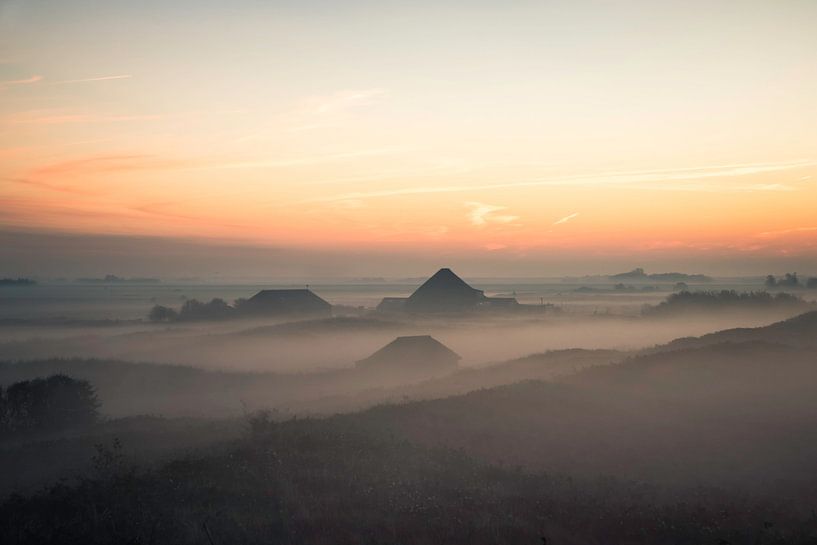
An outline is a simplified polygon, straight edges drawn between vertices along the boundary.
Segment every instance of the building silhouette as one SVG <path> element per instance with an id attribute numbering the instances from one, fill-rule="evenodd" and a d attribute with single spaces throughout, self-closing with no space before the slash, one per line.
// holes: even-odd
<path id="1" fill-rule="evenodd" d="M 282 316 L 315 317 L 330 316 L 332 312 L 332 305 L 308 289 L 268 289 L 259 292 L 245 302 L 242 306 L 242 312 L 266 316 Z"/>
<path id="2" fill-rule="evenodd" d="M 442 268 L 427 280 L 407 298 L 389 297 L 384 298 L 378 306 L 377 310 L 385 312 L 434 313 L 458 313 L 480 309 L 508 309 L 519 305 L 515 297 L 486 297 L 483 291 L 473 288 L 448 268 Z"/>

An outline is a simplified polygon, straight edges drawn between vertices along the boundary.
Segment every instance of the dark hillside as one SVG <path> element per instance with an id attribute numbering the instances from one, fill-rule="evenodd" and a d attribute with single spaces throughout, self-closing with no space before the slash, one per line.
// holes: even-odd
<path id="1" fill-rule="evenodd" d="M 731 483 L 751 488 L 784 487 L 817 491 L 817 479 L 812 477 L 813 459 L 817 459 L 817 438 L 810 432 L 817 424 L 817 369 L 812 352 L 771 344 L 733 344 L 633 358 L 621 364 L 593 368 L 565 378 L 563 383 L 530 382 L 469 393 L 464 396 L 374 409 L 357 417 L 401 432 L 422 443 L 463 449 L 493 463 L 520 464 L 530 468 L 576 474 L 614 474 L 660 482 Z"/>
<path id="2" fill-rule="evenodd" d="M 648 543 L 652 544 L 749 543 L 761 536 L 765 543 L 811 543 L 815 524 L 793 512 L 757 499 L 749 499 L 712 488 L 674 491 L 622 481 L 575 479 L 486 466 L 457 451 L 420 448 L 396 437 L 351 423 L 303 420 L 271 425 L 256 421 L 253 435 L 222 454 L 188 457 L 144 471 L 132 468 L 116 447 L 100 450 L 95 473 L 73 486 L 57 485 L 30 498 L 10 497 L 0 504 L 0 542 L 17 544 L 134 543 L 168 544 L 237 543 L 334 544 L 338 543 L 485 544 L 559 544 Z"/>
<path id="3" fill-rule="evenodd" d="M 765 326 L 753 328 L 739 328 L 723 330 L 698 337 L 689 337 L 679 339 L 647 351 L 662 351 L 703 346 L 727 342 L 738 343 L 736 342 L 759 341 L 784 344 L 799 347 L 817 347 L 817 311 L 812 311 Z"/>

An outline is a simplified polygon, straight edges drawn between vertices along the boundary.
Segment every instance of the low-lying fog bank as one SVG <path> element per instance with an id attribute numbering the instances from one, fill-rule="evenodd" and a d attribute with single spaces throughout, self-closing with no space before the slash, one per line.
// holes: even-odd
<path id="1" fill-rule="evenodd" d="M 817 532 L 814 517 L 817 399 L 813 394 L 817 385 L 817 311 L 762 327 L 730 329 L 633 352 L 573 349 L 462 369 L 418 382 L 345 370 L 292 375 L 208 371 L 162 365 L 80 360 L 59 360 L 0 365 L 0 384 L 62 370 L 84 375 L 96 384 L 105 412 L 163 408 L 171 415 L 202 408 L 223 416 L 239 405 L 249 412 L 243 419 L 210 421 L 133 418 L 48 434 L 0 438 L 0 456 L 9 472 L 0 482 L 0 491 L 16 488 L 26 493 L 0 502 L 0 539 L 26 538 L 22 542 L 78 542 L 77 536 L 98 535 L 102 541 L 217 543 L 242 535 L 252 542 L 320 542 L 328 526 L 355 540 L 375 534 L 386 541 L 471 543 L 485 520 L 491 525 L 479 543 L 527 543 L 545 539 L 560 543 L 813 543 Z M 344 410 L 345 414 L 304 419 L 305 413 Z M 38 493 L 38 477 L 62 483 Z M 270 414 L 251 411 L 262 406 L 280 409 Z M 386 402 L 359 412 L 345 411 Z"/>
<path id="2" fill-rule="evenodd" d="M 303 372 L 351 367 L 355 361 L 366 357 L 397 336 L 430 334 L 462 356 L 461 365 L 467 367 L 524 356 L 532 353 L 572 348 L 633 350 L 667 342 L 675 338 L 700 335 L 710 331 L 732 327 L 754 327 L 797 314 L 798 309 L 774 309 L 754 312 L 696 312 L 677 317 L 627 317 L 612 315 L 583 316 L 566 313 L 539 317 L 518 316 L 450 317 L 423 318 L 404 316 L 343 317 L 286 323 L 252 320 L 174 324 L 146 324 L 104 327 L 0 328 L 0 360 L 20 360 L 65 357 L 89 357 L 185 365 L 205 369 L 264 372 Z"/>
<path id="3" fill-rule="evenodd" d="M 379 402 L 442 397 L 525 380 L 548 380 L 589 367 L 616 364 L 637 353 L 660 353 L 727 342 L 803 342 L 804 333 L 795 327 L 798 317 L 786 321 L 752 329 L 729 329 L 715 335 L 680 338 L 667 344 L 651 343 L 643 349 L 626 351 L 588 348 L 544 351 L 520 358 L 496 358 L 487 363 L 461 365 L 454 373 L 446 368 L 431 374 L 406 374 L 397 367 L 370 370 L 349 364 L 336 368 L 311 368 L 303 372 L 246 371 L 240 368 L 220 369 L 152 363 L 132 363 L 124 360 L 76 358 L 29 359 L 18 362 L 0 363 L 0 384 L 60 373 L 89 381 L 96 387 L 107 415 L 160 414 L 170 416 L 233 416 L 249 410 L 272 408 L 287 413 L 314 414 L 357 409 Z M 510 326 L 493 322 L 492 337 L 487 340 L 479 338 L 479 331 L 485 324 L 469 325 L 475 329 L 466 335 L 465 330 L 448 327 L 438 338 L 446 349 L 459 348 L 459 342 L 473 342 L 488 349 L 492 342 L 513 342 L 513 327 L 504 337 L 498 328 Z M 335 331 L 330 338 L 338 342 L 360 337 L 360 332 L 338 336 L 337 330 L 362 325 L 360 320 L 343 321 L 331 320 L 272 326 L 272 330 L 290 336 L 303 326 L 312 332 L 319 324 L 323 330 Z M 367 356 L 394 338 L 396 323 L 378 323 L 377 327 L 386 328 L 379 334 L 385 341 L 367 350 Z M 268 327 L 256 327 L 237 334 L 226 335 L 228 339 L 270 335 Z M 589 327 L 611 327 L 609 317 L 587 322 Z M 650 324 L 643 320 L 619 322 L 615 319 L 616 328 Z M 552 321 L 529 326 L 532 330 L 553 327 Z M 317 335 L 311 333 L 301 340 L 306 344 L 316 343 Z M 670 330 L 673 322 L 656 321 L 653 325 Z"/>

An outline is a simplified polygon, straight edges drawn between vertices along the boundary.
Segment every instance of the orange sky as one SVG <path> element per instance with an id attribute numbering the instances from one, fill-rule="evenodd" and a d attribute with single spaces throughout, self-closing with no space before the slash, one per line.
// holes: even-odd
<path id="1" fill-rule="evenodd" d="M 393 249 L 483 252 L 517 257 L 550 253 L 636 256 L 655 251 L 685 255 L 741 254 L 817 256 L 817 36 L 810 22 L 817 20 L 814 2 L 687 2 L 630 2 L 616 8 L 598 2 L 521 3 L 512 10 L 488 3 L 414 3 L 410 5 L 352 2 L 343 7 L 317 2 L 238 2 L 232 10 L 210 2 L 144 7 L 88 0 L 69 7 L 12 1 L 0 4 L 0 225 L 11 230 L 160 236 L 313 249 Z"/>

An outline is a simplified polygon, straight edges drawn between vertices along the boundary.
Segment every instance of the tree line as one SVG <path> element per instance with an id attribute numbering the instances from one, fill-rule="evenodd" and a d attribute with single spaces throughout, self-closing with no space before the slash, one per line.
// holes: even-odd
<path id="1" fill-rule="evenodd" d="M 817 289 L 817 277 L 809 277 L 803 284 L 795 271 L 792 273 L 787 273 L 783 276 L 778 278 L 773 275 L 767 275 L 765 282 L 765 286 L 771 288 L 781 287 L 794 288 L 805 287 L 809 289 Z"/>
<path id="2" fill-rule="evenodd" d="M 235 300 L 232 306 L 220 298 L 215 298 L 208 302 L 203 302 L 196 299 L 190 299 L 185 301 L 178 311 L 167 306 L 155 305 L 148 314 L 148 319 L 152 322 L 165 322 L 211 320 L 225 320 L 241 313 L 247 300 L 242 298 Z"/>

